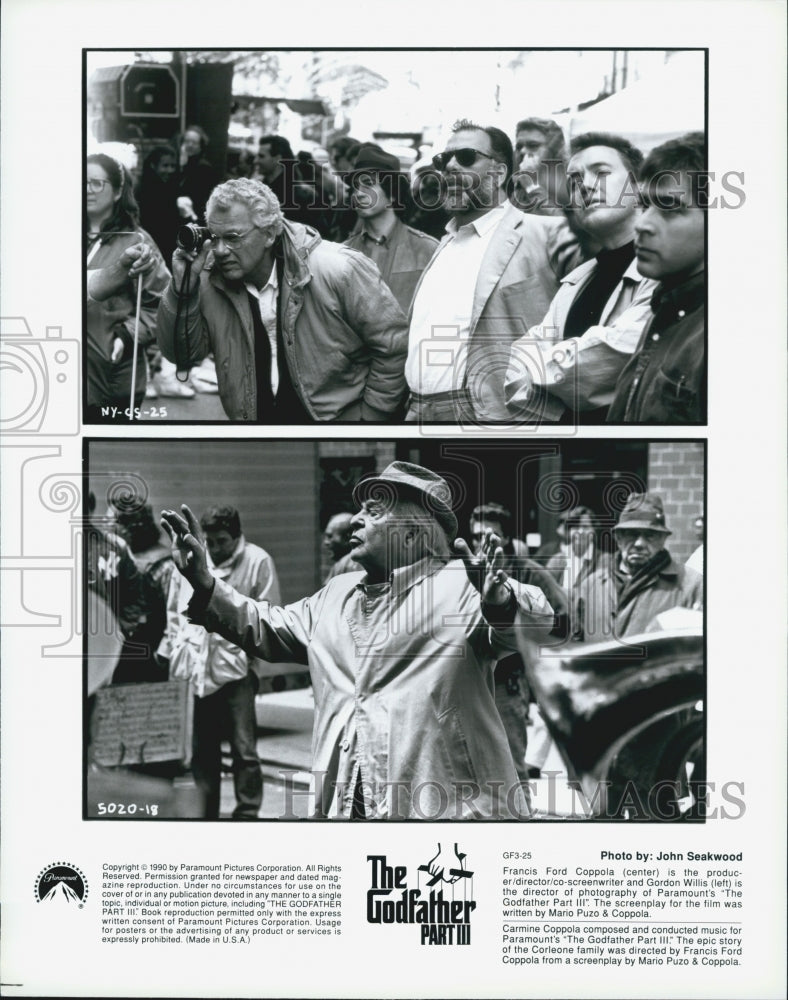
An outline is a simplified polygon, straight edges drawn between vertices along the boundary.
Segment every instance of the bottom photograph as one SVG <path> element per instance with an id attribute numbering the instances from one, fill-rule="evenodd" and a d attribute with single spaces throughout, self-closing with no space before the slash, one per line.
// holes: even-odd
<path id="1" fill-rule="evenodd" d="M 702 440 L 380 440 L 85 439 L 87 479 L 84 543 L 84 817 L 93 819 L 313 821 L 317 820 L 703 822 L 705 815 L 705 692 L 704 591 L 705 445 Z"/>

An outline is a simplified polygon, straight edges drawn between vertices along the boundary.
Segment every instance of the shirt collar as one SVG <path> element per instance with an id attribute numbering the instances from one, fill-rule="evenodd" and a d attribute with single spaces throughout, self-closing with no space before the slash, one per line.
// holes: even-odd
<path id="1" fill-rule="evenodd" d="M 270 288 L 274 292 L 278 291 L 278 279 L 276 261 L 274 261 L 272 265 L 271 273 L 262 288 L 258 290 L 252 283 L 246 282 L 245 287 L 255 298 L 259 299 L 263 292 Z"/>
<path id="2" fill-rule="evenodd" d="M 446 226 L 446 231 L 455 237 L 461 232 L 465 232 L 470 233 L 472 228 L 477 236 L 481 237 L 487 234 L 500 222 L 503 217 L 507 203 L 505 201 L 500 204 L 475 220 L 469 223 L 458 225 L 456 218 L 452 218 Z"/>
<path id="3" fill-rule="evenodd" d="M 362 226 L 362 234 L 363 238 L 377 245 L 384 245 L 390 242 L 399 221 L 395 216 L 393 221 L 387 232 L 378 237 L 369 232 Z"/>
<path id="4" fill-rule="evenodd" d="M 664 308 L 671 309 L 675 311 L 682 310 L 686 312 L 693 311 L 703 305 L 705 297 L 705 270 L 691 277 L 681 284 L 671 288 L 664 288 L 661 283 L 653 293 L 651 305 L 654 313 Z"/>

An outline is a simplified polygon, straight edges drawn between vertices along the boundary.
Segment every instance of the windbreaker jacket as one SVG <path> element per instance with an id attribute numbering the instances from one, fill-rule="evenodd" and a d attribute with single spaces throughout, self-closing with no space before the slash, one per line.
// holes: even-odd
<path id="1" fill-rule="evenodd" d="M 632 261 L 603 308 L 599 323 L 592 326 L 577 338 L 562 339 L 568 314 L 575 300 L 594 275 L 597 264 L 595 258 L 582 264 L 561 279 L 561 286 L 541 322 L 514 344 L 507 371 L 505 387 L 507 405 L 513 417 L 556 421 L 566 409 L 581 411 L 609 406 L 613 398 L 618 377 L 638 346 L 643 330 L 651 316 L 651 297 L 658 283 L 639 274 L 636 260 Z"/>
<path id="2" fill-rule="evenodd" d="M 647 571 L 626 587 L 622 600 L 618 598 L 615 563 L 611 561 L 583 580 L 578 590 L 582 604 L 584 635 L 585 640 L 595 642 L 639 634 L 646 632 L 656 616 L 671 608 L 678 607 L 703 610 L 703 577 L 695 571 L 671 558 L 661 570 Z"/>
<path id="3" fill-rule="evenodd" d="M 136 313 L 137 279 L 130 279 L 112 295 L 101 301 L 87 297 L 87 349 L 88 405 L 102 405 L 109 397 L 130 391 L 133 364 L 132 351 Z M 163 292 L 169 281 L 170 273 L 153 239 L 142 228 L 133 234 L 106 234 L 87 266 L 88 272 L 108 267 L 116 263 L 126 249 L 143 241 L 151 248 L 155 263 L 154 268 L 143 276 L 138 338 L 138 362 L 136 376 L 136 392 L 144 391 L 146 380 L 146 367 L 143 355 L 144 348 L 154 341 L 156 333 L 157 310 Z M 114 337 L 119 337 L 124 341 L 125 351 L 120 361 L 111 362 Z"/>
<path id="4" fill-rule="evenodd" d="M 236 645 L 216 634 L 209 634 L 201 627 L 190 622 L 185 613 L 193 592 L 190 584 L 179 573 L 174 572 L 171 578 L 167 606 L 167 630 L 158 651 L 160 655 L 170 661 L 170 676 L 191 680 L 196 697 L 203 697 L 214 693 L 226 683 L 242 679 L 255 665 L 255 660 Z M 257 600 L 266 600 L 277 603 L 281 600 L 277 573 L 271 556 L 259 546 L 249 543 L 241 536 L 238 546 L 229 560 L 217 567 L 209 563 L 214 578 L 223 580 L 241 594 Z"/>
<path id="5" fill-rule="evenodd" d="M 511 419 L 504 401 L 504 382 L 512 346 L 533 325 L 541 320 L 558 289 L 560 278 L 577 264 L 579 249 L 577 240 L 564 219 L 525 214 L 507 201 L 502 219 L 496 229 L 485 252 L 476 282 L 470 325 L 467 361 L 464 386 L 469 395 L 474 418 L 480 421 L 497 421 Z M 445 246 L 455 237 L 450 233 L 442 241 L 423 273 L 414 293 L 414 302 L 424 278 Z"/>
<path id="6" fill-rule="evenodd" d="M 404 366 L 407 349 L 407 330 L 403 314 L 375 266 L 360 253 L 324 240 L 310 227 L 285 221 L 283 235 L 284 279 L 279 290 L 279 306 L 286 359 L 295 390 L 309 415 L 317 421 L 389 419 L 401 402 L 405 391 Z M 257 410 L 253 319 L 244 283 L 227 283 L 210 257 L 195 289 L 181 309 L 189 316 L 188 337 L 184 335 L 185 323 L 181 320 L 176 344 L 177 297 L 172 282 L 163 296 L 158 315 L 158 337 L 163 355 L 181 367 L 193 366 L 213 351 L 221 401 L 230 420 L 256 420 Z"/>
<path id="7" fill-rule="evenodd" d="M 282 608 L 246 599 L 218 580 L 206 610 L 193 609 L 194 620 L 220 633 L 256 657 L 309 665 L 317 707 L 312 742 L 317 816 L 349 818 L 357 780 L 363 781 L 366 814 L 372 818 L 528 818 L 527 800 L 518 783 L 506 735 L 495 705 L 493 671 L 498 656 L 517 649 L 517 634 L 538 639 L 552 628 L 553 614 L 540 589 L 508 581 L 518 601 L 514 624 L 496 630 L 483 617 L 479 595 L 469 582 L 463 562 L 426 559 L 394 572 L 387 584 L 365 585 L 365 573 L 351 573 L 331 579 L 317 594 Z"/>

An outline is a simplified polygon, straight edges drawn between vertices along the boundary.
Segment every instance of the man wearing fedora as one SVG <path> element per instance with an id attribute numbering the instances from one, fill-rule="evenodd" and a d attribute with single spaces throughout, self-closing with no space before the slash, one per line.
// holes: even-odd
<path id="1" fill-rule="evenodd" d="M 582 586 L 583 630 L 586 641 L 600 641 L 644 633 L 662 612 L 677 607 L 699 610 L 703 608 L 703 577 L 692 569 L 674 560 L 665 546 L 670 530 L 666 527 L 662 501 L 658 495 L 651 493 L 632 493 L 626 501 L 614 530 L 618 553 L 614 564 L 603 566 L 584 580 Z"/>
<path id="2" fill-rule="evenodd" d="M 399 217 L 409 198 L 408 180 L 405 174 L 401 172 L 398 158 L 372 143 L 363 143 L 360 148 L 352 171 L 344 176 L 352 192 L 351 201 L 361 227 L 344 244 L 361 252 L 376 264 L 384 280 L 393 293 L 404 313 L 408 311 L 418 280 L 438 245 L 438 241 L 425 233 L 407 226 Z"/>
<path id="3" fill-rule="evenodd" d="M 527 787 L 519 783 L 503 726 L 495 705 L 493 672 L 498 658 L 517 649 L 517 635 L 540 641 L 553 625 L 553 613 L 541 590 L 506 577 L 500 540 L 490 533 L 477 556 L 457 534 L 449 484 L 428 469 L 406 462 L 393 462 L 380 474 L 358 483 L 353 494 L 359 509 L 352 520 L 351 553 L 364 571 L 335 577 L 314 595 L 282 608 L 246 598 L 209 574 L 197 522 L 189 510 L 163 512 L 163 522 L 173 542 L 173 560 L 195 589 L 189 617 L 261 659 L 309 664 L 316 706 L 312 745 L 316 816 L 336 818 L 507 819 L 529 817 Z"/>

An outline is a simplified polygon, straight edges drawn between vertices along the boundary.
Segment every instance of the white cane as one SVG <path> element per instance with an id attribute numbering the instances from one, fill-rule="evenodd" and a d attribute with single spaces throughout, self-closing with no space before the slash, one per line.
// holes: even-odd
<path id="1" fill-rule="evenodd" d="M 133 345 L 132 370 L 130 396 L 130 420 L 134 420 L 134 402 L 136 381 L 137 365 L 137 354 L 139 339 L 139 328 L 141 309 L 142 283 L 142 275 L 138 275 L 136 308 L 134 328 Z"/>

